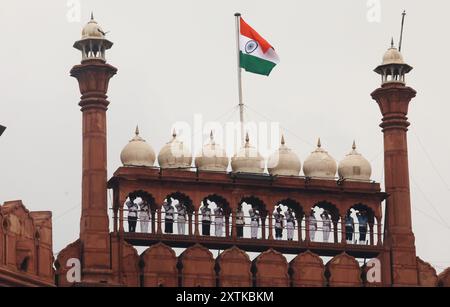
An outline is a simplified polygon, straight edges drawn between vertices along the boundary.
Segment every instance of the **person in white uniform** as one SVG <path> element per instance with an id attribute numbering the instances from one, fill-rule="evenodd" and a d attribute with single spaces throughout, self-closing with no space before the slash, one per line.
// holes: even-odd
<path id="1" fill-rule="evenodd" d="M 273 214 L 273 215 L 275 222 L 275 240 L 280 240 L 282 239 L 283 231 L 283 221 L 284 217 L 281 212 L 283 210 L 279 207 L 278 206 L 276 210 Z"/>
<path id="2" fill-rule="evenodd" d="M 251 219 L 251 238 L 253 239 L 257 239 L 259 224 L 260 214 L 258 210 L 259 209 L 252 208 L 249 210 L 249 214 Z"/>
<path id="3" fill-rule="evenodd" d="M 208 206 L 208 202 L 204 202 L 204 204 L 202 208 L 201 207 L 202 223 L 202 235 L 207 236 L 211 235 L 210 234 L 211 216 L 211 210 Z"/>
<path id="4" fill-rule="evenodd" d="M 184 235 L 185 234 L 186 216 L 186 211 L 187 211 L 186 207 L 183 203 L 179 202 L 177 202 L 179 203 L 175 206 L 177 210 L 177 222 L 178 234 Z"/>
<path id="5" fill-rule="evenodd" d="M 215 235 L 216 237 L 220 237 L 222 236 L 224 220 L 223 214 L 223 210 L 221 207 L 217 206 L 214 210 L 215 222 Z"/>
<path id="6" fill-rule="evenodd" d="M 142 201 L 140 204 L 139 221 L 140 219 L 140 228 L 142 233 L 148 233 L 150 217 L 149 208 L 149 204 L 144 200 L 142 200 Z"/>
<path id="7" fill-rule="evenodd" d="M 126 201 L 126 205 L 128 209 L 127 220 L 128 220 L 129 232 L 134 232 L 136 231 L 136 227 L 138 215 L 139 206 L 134 202 L 134 199 L 129 198 L 127 202 Z"/>
<path id="8" fill-rule="evenodd" d="M 328 242 L 331 229 L 331 218 L 327 210 L 323 210 L 325 211 L 321 214 L 322 221 L 323 235 L 323 240 L 324 242 Z"/>
<path id="9" fill-rule="evenodd" d="M 163 206 L 165 210 L 165 233 L 173 234 L 173 228 L 174 212 L 174 208 L 172 204 L 167 202 L 164 202 Z"/>
<path id="10" fill-rule="evenodd" d="M 317 232 L 317 221 L 315 217 L 314 211 L 312 211 L 310 216 L 309 219 L 309 227 L 310 237 L 310 241 L 314 241 L 316 230 Z"/>
<path id="11" fill-rule="evenodd" d="M 291 208 L 288 208 L 287 212 L 286 213 L 286 221 L 287 235 L 287 239 L 288 241 L 292 241 L 294 236 L 295 220 L 294 212 L 293 212 Z"/>

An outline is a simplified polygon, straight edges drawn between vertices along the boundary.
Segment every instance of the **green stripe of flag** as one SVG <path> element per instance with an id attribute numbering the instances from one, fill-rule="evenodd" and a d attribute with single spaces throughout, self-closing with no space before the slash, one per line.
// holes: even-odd
<path id="1" fill-rule="evenodd" d="M 276 65 L 276 63 L 271 62 L 248 54 L 244 54 L 241 50 L 240 52 L 240 66 L 247 71 L 259 74 L 268 76 L 272 70 Z"/>

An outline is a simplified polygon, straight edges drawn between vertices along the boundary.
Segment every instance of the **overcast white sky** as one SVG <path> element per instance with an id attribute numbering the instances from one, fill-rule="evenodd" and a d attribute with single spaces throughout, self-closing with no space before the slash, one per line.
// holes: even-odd
<path id="1" fill-rule="evenodd" d="M 449 1 L 380 0 L 380 22 L 369 22 L 367 1 L 358 0 L 270 1 L 243 0 L 213 1 L 203 0 L 131 1 L 81 0 L 81 22 L 68 19 L 70 1 L 52 0 L 40 1 L 2 0 L 0 12 L 0 24 L 2 43 L 0 50 L 0 123 L 8 127 L 0 142 L 1 154 L 0 201 L 22 199 L 30 210 L 53 210 L 54 248 L 55 253 L 77 238 L 79 230 L 81 180 L 81 113 L 77 104 L 80 96 L 76 80 L 68 76 L 70 68 L 80 62 L 81 54 L 71 46 L 78 39 L 91 11 L 115 45 L 107 54 L 108 62 L 120 69 L 111 82 L 109 94 L 111 104 L 108 113 L 108 177 L 120 166 L 119 152 L 132 136 L 136 123 L 140 126 L 142 135 L 157 152 L 170 137 L 172 124 L 177 121 L 193 122 L 194 114 L 201 114 L 204 120 L 226 120 L 238 120 L 238 114 L 229 112 L 237 102 L 234 12 L 238 12 L 277 49 L 281 61 L 269 78 L 245 73 L 243 77 L 245 101 L 251 109 L 246 115 L 249 120 L 280 122 L 285 131 L 287 144 L 296 150 L 303 161 L 313 149 L 318 135 L 322 138 L 323 147 L 339 161 L 349 151 L 354 138 L 359 149 L 372 163 L 374 180 L 383 182 L 382 132 L 378 126 L 381 116 L 377 105 L 369 94 L 380 85 L 380 78 L 371 70 L 379 64 L 392 36 L 398 41 L 401 13 L 404 8 L 408 11 L 403 49 L 405 60 L 414 67 L 406 81 L 419 92 L 410 107 L 409 150 L 414 230 L 418 255 L 435 266 L 438 272 L 450 265 L 450 175 L 448 128 L 448 80 L 450 45 Z"/>

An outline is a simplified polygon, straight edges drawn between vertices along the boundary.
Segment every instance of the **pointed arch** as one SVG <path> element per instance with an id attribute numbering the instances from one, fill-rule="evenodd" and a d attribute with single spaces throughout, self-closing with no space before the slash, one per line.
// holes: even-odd
<path id="1" fill-rule="evenodd" d="M 143 278 L 143 287 L 178 287 L 178 279 L 177 258 L 174 250 L 170 247 L 160 242 L 151 246 L 142 253 L 140 257 L 141 261 L 141 270 Z"/>
<path id="2" fill-rule="evenodd" d="M 329 286 L 336 287 L 358 287 L 362 286 L 361 269 L 357 260 L 353 257 L 344 252 L 332 258 L 326 265 L 326 269 L 329 275 L 328 282 Z"/>
<path id="3" fill-rule="evenodd" d="M 181 268 L 181 286 L 186 287 L 212 287 L 216 286 L 215 262 L 212 254 L 209 249 L 199 244 L 196 244 L 188 248 L 179 256 L 179 264 Z"/>
<path id="4" fill-rule="evenodd" d="M 220 254 L 216 261 L 219 269 L 219 287 L 251 287 L 252 285 L 251 261 L 247 253 L 235 246 L 233 246 Z"/>
<path id="5" fill-rule="evenodd" d="M 272 248 L 260 254 L 253 262 L 253 270 L 255 274 L 256 287 L 288 287 L 289 283 L 288 264 L 285 257 L 279 252 Z"/>
<path id="6" fill-rule="evenodd" d="M 317 255 L 308 250 L 305 252 L 300 254 L 293 259 L 290 263 L 290 268 L 292 275 L 292 285 L 295 287 L 321 287 L 325 286 L 326 282 L 325 275 L 325 266 L 321 258 Z"/>

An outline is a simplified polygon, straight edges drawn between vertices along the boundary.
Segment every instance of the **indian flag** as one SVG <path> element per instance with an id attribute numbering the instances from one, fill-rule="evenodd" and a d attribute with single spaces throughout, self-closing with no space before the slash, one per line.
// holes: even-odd
<path id="1" fill-rule="evenodd" d="M 239 50 L 240 48 L 240 67 L 246 70 L 246 71 L 268 76 L 274 67 L 279 63 L 279 59 L 273 47 L 262 37 L 241 18 L 240 21 Z"/>

